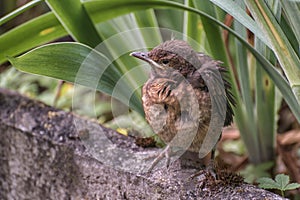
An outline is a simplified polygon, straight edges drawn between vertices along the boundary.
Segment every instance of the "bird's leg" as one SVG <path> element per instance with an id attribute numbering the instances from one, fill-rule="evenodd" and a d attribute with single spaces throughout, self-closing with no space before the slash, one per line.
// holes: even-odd
<path id="1" fill-rule="evenodd" d="M 152 171 L 157 164 L 165 157 L 166 159 L 166 166 L 169 167 L 170 162 L 170 158 L 172 151 L 171 153 L 171 149 L 170 145 L 167 145 L 165 149 L 161 152 L 158 154 L 153 155 L 147 158 L 148 159 L 155 158 L 151 165 L 148 169 L 148 171 Z"/>
<path id="2" fill-rule="evenodd" d="M 205 166 L 203 170 L 201 170 L 190 177 L 193 178 L 202 174 L 205 172 L 205 173 L 208 172 L 216 179 L 218 179 L 218 175 L 216 171 L 215 160 L 215 152 L 217 144 L 215 144 L 215 145 L 211 151 L 210 153 L 210 157 L 208 161 L 205 162 Z M 222 135 L 223 134 L 221 134 L 218 140 L 220 140 Z M 204 160 L 206 158 L 205 156 Z"/>
<path id="3" fill-rule="evenodd" d="M 205 163 L 203 169 L 202 169 L 194 174 L 192 175 L 191 175 L 190 179 L 192 179 L 198 176 L 202 176 L 201 175 L 209 173 L 210 175 L 216 179 L 218 178 L 217 175 L 215 168 L 215 161 L 214 163 L 215 155 L 215 147 L 214 147 L 211 152 L 209 156 L 209 158 L 206 157 L 202 158 L 206 160 L 207 161 L 204 161 Z M 209 159 L 208 162 L 207 159 L 208 159 Z"/>
<path id="4" fill-rule="evenodd" d="M 211 152 L 209 163 L 207 164 L 206 169 L 208 171 L 213 175 L 215 179 L 217 179 L 217 175 L 215 167 L 215 152 L 216 148 L 215 150 L 216 147 L 214 147 Z"/>
<path id="5" fill-rule="evenodd" d="M 215 173 L 215 154 L 216 146 L 211 150 L 210 155 L 210 157 L 208 163 L 207 163 L 205 168 L 206 170 L 211 172 L 214 173 Z"/>

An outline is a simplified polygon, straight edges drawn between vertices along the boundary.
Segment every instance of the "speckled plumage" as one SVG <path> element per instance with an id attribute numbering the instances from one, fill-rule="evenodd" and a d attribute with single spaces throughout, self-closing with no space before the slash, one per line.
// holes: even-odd
<path id="1" fill-rule="evenodd" d="M 208 56 L 202 53 L 195 52 L 185 41 L 175 40 L 170 40 L 156 47 L 148 53 L 134 55 L 134 56 L 146 61 L 152 66 L 151 74 L 149 79 L 144 85 L 142 91 L 142 100 L 146 118 L 153 129 L 164 142 L 170 143 L 178 132 L 182 133 L 178 138 L 177 144 L 183 143 L 183 146 L 188 145 L 188 150 L 194 152 L 198 152 L 202 144 L 210 123 L 212 103 L 210 93 L 213 94 L 213 98 L 218 102 L 222 95 L 220 87 L 224 87 L 226 101 L 226 114 L 224 126 L 230 125 L 233 118 L 233 112 L 231 106 L 235 104 L 234 99 L 229 90 L 231 85 L 226 81 L 225 76 L 226 70 L 220 66 L 221 62 L 213 60 Z M 208 81 L 213 87 L 210 92 L 207 86 Z M 216 80 L 217 74 L 221 75 L 221 81 Z M 202 76 L 206 76 L 205 80 Z"/>

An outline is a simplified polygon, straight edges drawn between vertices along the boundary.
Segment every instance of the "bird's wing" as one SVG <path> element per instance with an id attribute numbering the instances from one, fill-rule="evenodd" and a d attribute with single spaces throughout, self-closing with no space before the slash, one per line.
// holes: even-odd
<path id="1" fill-rule="evenodd" d="M 222 132 L 223 125 L 228 125 L 228 119 L 231 124 L 232 118 L 232 111 L 230 106 L 229 101 L 233 100 L 232 95 L 229 90 L 231 85 L 226 81 L 224 73 L 227 70 L 221 66 L 221 62 L 213 60 L 210 57 L 203 54 L 199 54 L 199 58 L 201 65 L 195 73 L 199 73 L 204 81 L 206 85 L 210 95 L 211 103 L 212 107 L 211 108 L 211 118 L 208 131 L 200 149 L 199 153 L 199 157 L 201 158 L 207 155 L 215 146 L 219 139 Z M 229 111 L 231 115 L 227 115 Z"/>
<path id="2" fill-rule="evenodd" d="M 203 54 L 200 54 L 201 67 L 199 69 L 198 68 L 196 73 L 199 73 L 204 81 L 206 86 L 207 86 L 211 99 L 212 106 L 215 107 L 215 111 L 219 114 L 220 117 L 225 119 L 226 113 L 226 106 L 227 102 L 226 95 L 226 91 L 227 83 L 224 82 L 223 75 L 224 68 L 220 66 L 222 62 L 213 60 L 210 57 Z"/>

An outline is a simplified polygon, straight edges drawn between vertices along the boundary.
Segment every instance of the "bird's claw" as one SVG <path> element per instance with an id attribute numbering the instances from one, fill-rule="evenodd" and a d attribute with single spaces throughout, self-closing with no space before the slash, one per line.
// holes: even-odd
<path id="1" fill-rule="evenodd" d="M 150 167 L 148 169 L 149 172 L 153 170 L 156 165 L 165 157 L 166 159 L 166 167 L 168 168 L 170 164 L 170 162 L 171 150 L 169 146 L 168 146 L 161 152 L 160 152 L 157 154 L 152 155 L 145 159 L 148 159 L 146 160 L 150 159 L 155 158 L 153 162 L 152 162 Z"/>
<path id="2" fill-rule="evenodd" d="M 205 164 L 202 169 L 199 171 L 190 176 L 190 180 L 194 179 L 196 177 L 200 177 L 200 179 L 201 179 L 206 176 L 209 176 L 215 178 L 213 179 L 217 179 L 217 175 L 214 163 L 213 159 L 212 161 L 211 159 L 209 163 L 206 167 Z"/>

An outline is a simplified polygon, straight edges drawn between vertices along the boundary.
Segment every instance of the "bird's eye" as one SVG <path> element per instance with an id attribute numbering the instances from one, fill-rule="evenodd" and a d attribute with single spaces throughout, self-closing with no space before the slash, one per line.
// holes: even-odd
<path id="1" fill-rule="evenodd" d="M 169 60 L 162 60 L 162 64 L 167 65 L 169 62 Z"/>

